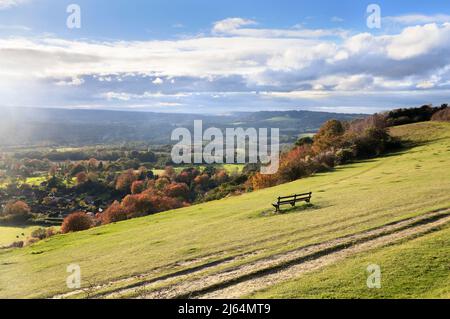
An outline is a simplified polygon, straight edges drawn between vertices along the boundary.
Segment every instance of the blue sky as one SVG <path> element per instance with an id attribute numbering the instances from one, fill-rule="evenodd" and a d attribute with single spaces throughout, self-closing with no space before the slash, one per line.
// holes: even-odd
<path id="1" fill-rule="evenodd" d="M 359 1 L 355 0 L 333 1 L 247 1 L 161 0 L 155 1 L 133 0 L 0 0 L 0 94 L 3 98 L 0 106 L 18 106 L 112 109 L 130 109 L 142 111 L 220 113 L 232 111 L 303 109 L 343 112 L 374 112 L 394 107 L 432 103 L 436 104 L 449 102 L 450 82 L 450 6 L 444 1 Z M 367 27 L 367 6 L 373 2 L 380 6 L 382 18 L 380 30 Z M 68 5 L 74 3 L 81 7 L 81 29 L 69 29 L 66 25 Z"/>

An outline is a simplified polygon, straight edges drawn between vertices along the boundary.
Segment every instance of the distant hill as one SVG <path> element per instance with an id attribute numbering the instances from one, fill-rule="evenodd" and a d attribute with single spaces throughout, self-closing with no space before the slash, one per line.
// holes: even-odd
<path id="1" fill-rule="evenodd" d="M 0 108 L 0 145 L 51 145 L 55 144 L 64 145 L 78 145 L 112 143 L 116 143 L 132 141 L 141 141 L 151 144 L 169 144 L 172 130 L 177 127 L 183 127 L 192 128 L 194 120 L 203 120 L 205 127 L 217 127 L 222 129 L 228 127 L 255 127 L 280 128 L 283 142 L 293 142 L 299 134 L 315 132 L 324 122 L 330 119 L 349 120 L 366 116 L 361 114 L 343 114 L 307 111 L 285 111 L 232 113 L 227 115 L 210 115 L 140 112 L 91 110 L 47 109 L 25 108 Z"/>

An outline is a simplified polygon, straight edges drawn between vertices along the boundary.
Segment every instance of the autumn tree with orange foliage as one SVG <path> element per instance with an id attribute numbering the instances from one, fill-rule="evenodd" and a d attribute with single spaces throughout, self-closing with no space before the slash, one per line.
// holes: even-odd
<path id="1" fill-rule="evenodd" d="M 189 188 L 186 184 L 182 183 L 172 183 L 166 187 L 166 189 L 165 193 L 170 197 L 175 198 L 179 198 L 185 200 L 189 199 Z"/>
<path id="2" fill-rule="evenodd" d="M 336 120 L 329 120 L 320 128 L 319 132 L 315 135 L 314 139 L 313 150 L 317 153 L 335 148 L 338 148 L 342 141 L 342 137 L 345 132 L 344 124 L 340 121 Z"/>
<path id="3" fill-rule="evenodd" d="M 132 184 L 131 189 L 131 193 L 134 194 L 138 194 L 143 192 L 145 188 L 145 182 L 143 181 L 134 181 Z"/>
<path id="4" fill-rule="evenodd" d="M 106 224 L 113 223 L 125 220 L 127 219 L 127 215 L 126 211 L 118 201 L 115 201 L 112 205 L 101 214 L 101 220 L 102 224 Z"/>
<path id="5" fill-rule="evenodd" d="M 86 183 L 88 181 L 88 177 L 86 173 L 84 172 L 80 172 L 76 174 L 76 177 L 77 185 L 80 185 Z"/>
<path id="6" fill-rule="evenodd" d="M 65 234 L 70 232 L 74 232 L 83 231 L 89 229 L 93 226 L 93 220 L 85 213 L 81 212 L 77 212 L 71 214 L 65 218 L 61 227 L 61 232 Z"/>
<path id="7" fill-rule="evenodd" d="M 116 183 L 116 190 L 118 190 L 125 193 L 129 193 L 131 191 L 131 187 L 133 182 L 136 181 L 136 177 L 134 174 L 133 170 L 130 169 L 123 173 L 118 176 Z"/>
<path id="8" fill-rule="evenodd" d="M 27 203 L 26 203 L 22 201 L 11 201 L 6 204 L 6 205 L 1 215 L 4 219 L 5 222 L 13 223 L 17 223 L 24 222 L 31 218 L 31 210 Z"/>

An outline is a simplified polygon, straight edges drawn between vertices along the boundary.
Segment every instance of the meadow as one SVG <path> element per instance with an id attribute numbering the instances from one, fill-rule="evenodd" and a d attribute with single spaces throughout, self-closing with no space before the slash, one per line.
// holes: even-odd
<path id="1" fill-rule="evenodd" d="M 364 231 L 440 209 L 450 208 L 450 172 L 450 124 L 428 122 L 392 128 L 392 134 L 411 140 L 415 144 L 409 149 L 382 157 L 338 167 L 333 171 L 279 186 L 247 194 L 96 228 L 84 232 L 56 236 L 23 249 L 0 251 L 0 298 L 35 298 L 48 297 L 71 292 L 66 286 L 67 265 L 78 264 L 81 268 L 84 287 L 101 286 L 110 291 L 118 290 L 122 287 L 190 269 L 201 268 L 203 272 L 195 272 L 163 284 L 169 285 L 221 271 L 257 260 L 309 245 Z M 274 214 L 271 204 L 277 197 L 307 191 L 314 192 L 312 207 L 302 207 L 279 214 Z M 277 296 L 285 292 L 287 296 L 297 296 L 291 282 L 289 288 L 275 288 L 274 292 L 261 293 L 265 297 Z M 339 274 L 343 281 L 351 277 L 351 271 L 359 267 L 357 260 L 349 263 L 348 273 Z M 358 296 L 358 290 L 356 286 L 351 292 L 341 293 L 337 291 L 334 296 Z M 388 259 L 389 254 L 397 255 L 394 247 L 391 252 L 379 250 L 380 258 Z M 318 274 L 311 279 L 311 286 L 321 280 Z M 436 294 L 430 291 L 430 296 L 439 296 L 445 293 L 438 288 Z M 206 267 L 226 259 L 230 261 L 214 267 Z M 327 296 L 324 290 L 315 292 L 320 296 Z M 432 258 L 434 254 L 424 255 L 423 259 Z M 71 297 L 86 297 L 82 293 Z M 402 295 L 394 290 L 391 295 Z M 340 284 L 338 280 L 329 285 Z"/>
<path id="2" fill-rule="evenodd" d="M 29 237 L 33 231 L 40 227 L 34 226 L 14 227 L 0 226 L 0 247 L 8 245 L 16 241 L 22 240 L 22 241 Z"/>

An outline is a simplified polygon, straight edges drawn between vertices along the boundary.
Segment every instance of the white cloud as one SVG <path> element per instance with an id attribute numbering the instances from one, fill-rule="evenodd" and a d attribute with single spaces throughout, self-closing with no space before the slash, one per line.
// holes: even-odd
<path id="1" fill-rule="evenodd" d="M 6 25 L 0 24 L 0 30 L 15 31 L 22 31 L 24 32 L 31 31 L 31 28 L 27 27 L 28 26 L 18 25 Z"/>
<path id="2" fill-rule="evenodd" d="M 446 23 L 441 26 L 433 23 L 422 26 L 409 27 L 403 30 L 401 34 L 397 36 L 393 36 L 387 47 L 388 54 L 391 58 L 399 60 L 411 58 L 420 55 L 426 54 L 446 46 L 448 50 L 448 45 L 444 44 L 446 41 L 448 44 L 450 37 L 450 23 Z"/>
<path id="3" fill-rule="evenodd" d="M 273 38 L 316 38 L 334 36 L 345 37 L 348 33 L 347 31 L 339 29 L 307 29 L 298 25 L 294 28 L 290 29 L 274 29 L 252 28 L 242 28 L 245 26 L 257 25 L 256 21 L 239 18 L 230 18 L 228 19 L 222 20 L 215 23 L 213 29 L 213 34 L 231 36 L 250 37 Z"/>
<path id="4" fill-rule="evenodd" d="M 13 7 L 18 6 L 25 3 L 29 1 L 30 0 L 0 0 L 0 10 L 7 9 Z"/>
<path id="5" fill-rule="evenodd" d="M 219 33 L 219 34 L 232 32 L 239 28 L 243 26 L 254 25 L 258 24 L 254 21 L 249 19 L 237 18 L 228 18 L 223 20 L 215 22 L 213 28 L 213 33 Z"/>
<path id="6" fill-rule="evenodd" d="M 346 21 L 342 18 L 337 16 L 335 16 L 331 18 L 332 23 L 333 22 L 340 23 Z"/>
<path id="7" fill-rule="evenodd" d="M 381 92 L 389 92 L 392 99 L 397 95 L 405 99 L 404 91 L 417 92 L 411 97 L 423 97 L 425 93 L 440 90 L 441 94 L 450 88 L 450 23 L 411 26 L 391 35 L 363 33 L 348 35 L 342 40 L 335 37 L 322 37 L 327 32 L 334 34 L 329 30 L 309 30 L 315 37 L 307 37 L 304 29 L 267 29 L 249 28 L 257 22 L 238 18 L 234 18 L 216 22 L 211 36 L 199 36 L 195 38 L 161 41 L 115 41 L 101 42 L 68 40 L 53 37 L 45 38 L 16 37 L 0 39 L 0 94 L 19 104 L 18 87 L 33 83 L 39 83 L 35 90 L 45 97 L 50 96 L 41 88 L 50 82 L 54 90 L 63 90 L 65 94 L 74 94 L 64 99 L 80 99 L 79 95 L 90 96 L 97 104 L 99 99 L 115 103 L 151 102 L 177 106 L 188 100 L 196 105 L 227 101 L 238 104 L 247 99 L 245 103 L 251 104 L 264 99 L 301 101 L 337 97 L 351 105 L 350 97 L 364 94 L 385 99 Z M 156 85 L 159 92 L 153 92 L 155 86 L 149 85 L 149 81 Z M 76 100 L 80 106 L 87 102 Z M 55 88 L 55 84 L 66 88 Z M 8 83 L 18 83 L 14 87 Z M 265 92 L 258 96 L 255 92 Z"/>
<path id="8" fill-rule="evenodd" d="M 153 81 L 151 82 L 156 85 L 161 85 L 165 82 L 160 78 L 159 77 L 157 78 Z"/>
<path id="9" fill-rule="evenodd" d="M 85 83 L 85 81 L 81 78 L 76 77 L 68 80 L 61 80 L 54 83 L 58 86 L 79 86 Z"/>
<path id="10" fill-rule="evenodd" d="M 406 25 L 424 24 L 435 23 L 443 23 L 450 22 L 450 15 L 440 14 L 432 15 L 412 14 L 408 14 L 410 15 L 391 16 L 383 18 L 385 21 L 390 22 Z"/>

